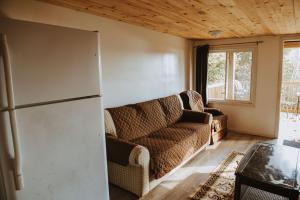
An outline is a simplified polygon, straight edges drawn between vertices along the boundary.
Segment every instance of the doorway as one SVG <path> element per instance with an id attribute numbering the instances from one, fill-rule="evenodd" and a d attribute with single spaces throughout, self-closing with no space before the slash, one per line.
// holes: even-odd
<path id="1" fill-rule="evenodd" d="M 298 41 L 285 41 L 283 49 L 281 83 L 280 106 L 280 112 L 278 138 L 287 140 L 300 141 L 300 40 Z"/>

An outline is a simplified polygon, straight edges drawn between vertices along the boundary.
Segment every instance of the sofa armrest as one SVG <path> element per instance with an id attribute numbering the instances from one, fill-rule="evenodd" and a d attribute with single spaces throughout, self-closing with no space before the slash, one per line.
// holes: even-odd
<path id="1" fill-rule="evenodd" d="M 190 122 L 203 123 L 211 125 L 212 121 L 212 115 L 208 113 L 204 112 L 193 111 L 189 110 L 183 110 L 183 112 L 182 116 L 180 120 L 182 122 Z"/>
<path id="2" fill-rule="evenodd" d="M 129 157 L 129 163 L 130 165 L 139 166 L 148 167 L 148 166 L 150 162 L 150 154 L 147 148 L 144 147 L 140 145 L 136 145 L 132 150 Z"/>
<path id="3" fill-rule="evenodd" d="M 218 109 L 216 108 L 204 108 L 204 112 L 206 112 L 212 114 L 213 116 L 217 116 L 224 115 L 224 113 Z"/>
<path id="4" fill-rule="evenodd" d="M 106 138 L 107 158 L 108 160 L 124 166 L 133 165 L 138 165 L 145 166 L 149 164 L 150 159 L 150 155 L 148 150 L 144 147 L 128 141 L 113 137 L 107 136 Z"/>

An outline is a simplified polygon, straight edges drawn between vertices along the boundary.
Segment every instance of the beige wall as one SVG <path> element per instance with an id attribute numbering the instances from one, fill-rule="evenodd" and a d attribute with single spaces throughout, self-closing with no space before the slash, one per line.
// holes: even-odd
<path id="1" fill-rule="evenodd" d="M 276 124 L 277 116 L 277 112 L 279 76 L 279 72 L 281 60 L 281 40 L 280 36 L 268 36 L 262 37 L 240 39 L 229 39 L 209 41 L 199 41 L 195 44 L 209 43 L 207 44 L 227 44 L 243 42 L 250 42 L 260 40 L 264 41 L 258 47 L 256 78 L 256 94 L 254 106 L 247 105 L 221 104 L 215 104 L 212 106 L 220 108 L 229 116 L 229 129 L 235 132 L 245 133 L 259 135 L 269 137 L 275 137 L 277 129 Z"/>
<path id="2" fill-rule="evenodd" d="M 76 28 L 88 30 L 97 30 L 100 32 L 101 52 L 103 71 L 103 85 L 104 103 L 105 107 L 116 106 L 150 99 L 164 96 L 176 93 L 188 88 L 189 82 L 189 71 L 188 50 L 189 42 L 184 39 L 124 23 L 63 8 L 40 2 L 29 0 L 2 0 L 0 3 L 0 13 L 5 16 L 11 18 Z"/>

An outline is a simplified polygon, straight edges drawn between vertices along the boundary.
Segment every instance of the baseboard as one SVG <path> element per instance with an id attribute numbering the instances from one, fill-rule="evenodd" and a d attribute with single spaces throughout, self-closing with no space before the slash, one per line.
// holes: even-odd
<path id="1" fill-rule="evenodd" d="M 275 136 L 272 137 L 268 135 L 260 133 L 254 132 L 256 133 L 249 131 L 244 131 L 232 129 L 228 129 L 228 132 L 231 133 L 241 134 L 250 135 L 258 136 L 270 139 L 276 139 Z"/>

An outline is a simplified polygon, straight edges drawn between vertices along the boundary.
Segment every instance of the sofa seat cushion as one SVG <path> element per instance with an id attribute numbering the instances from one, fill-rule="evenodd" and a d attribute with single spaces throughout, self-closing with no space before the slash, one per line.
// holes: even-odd
<path id="1" fill-rule="evenodd" d="M 206 124 L 194 123 L 178 123 L 168 127 L 163 128 L 144 137 L 139 138 L 132 141 L 137 144 L 144 146 L 149 150 L 150 154 L 150 177 L 156 179 L 160 178 L 173 169 L 189 157 L 196 151 L 204 145 L 208 140 L 210 133 L 210 126 Z"/>
<path id="2" fill-rule="evenodd" d="M 211 132 L 209 124 L 196 123 L 192 122 L 181 122 L 179 123 L 173 124 L 171 127 L 187 129 L 191 129 L 197 134 L 198 138 L 201 138 L 201 141 L 198 141 L 202 144 L 200 145 L 203 145 L 208 142 L 210 135 Z"/>

